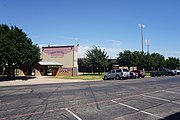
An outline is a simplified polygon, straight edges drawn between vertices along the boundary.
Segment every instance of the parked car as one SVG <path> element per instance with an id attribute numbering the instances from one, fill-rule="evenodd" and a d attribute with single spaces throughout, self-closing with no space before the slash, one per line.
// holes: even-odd
<path id="1" fill-rule="evenodd" d="M 175 75 L 180 75 L 180 70 L 176 70 L 178 69 L 174 70 L 171 70 L 177 74 Z"/>
<path id="2" fill-rule="evenodd" d="M 176 70 L 176 74 L 179 75 L 180 75 L 180 70 Z"/>
<path id="3" fill-rule="evenodd" d="M 172 76 L 176 75 L 176 72 L 172 70 L 170 70 L 166 68 L 159 68 L 158 71 L 151 72 L 151 77 L 160 76 L 167 75 Z"/>
<path id="4" fill-rule="evenodd" d="M 118 80 L 122 78 L 124 79 L 129 77 L 129 71 L 126 69 L 112 69 L 114 70 L 110 70 L 107 74 L 105 74 L 103 79 L 106 80 L 110 79 L 114 79 Z"/>
<path id="5" fill-rule="evenodd" d="M 138 74 L 134 72 L 130 71 L 132 72 L 129 72 L 129 78 L 132 79 L 136 79 L 138 76 Z"/>
<path id="6" fill-rule="evenodd" d="M 135 72 L 137 74 L 137 78 L 141 78 L 139 77 L 143 78 L 147 75 L 146 74 L 144 70 L 134 70 L 131 72 Z"/>

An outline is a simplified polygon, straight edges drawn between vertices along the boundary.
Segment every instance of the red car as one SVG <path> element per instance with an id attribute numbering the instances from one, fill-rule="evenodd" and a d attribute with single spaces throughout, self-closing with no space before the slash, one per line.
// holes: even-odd
<path id="1" fill-rule="evenodd" d="M 145 71 L 141 70 L 133 70 L 132 72 L 138 73 L 137 74 L 139 79 L 140 77 L 143 78 L 144 78 L 146 74 Z"/>

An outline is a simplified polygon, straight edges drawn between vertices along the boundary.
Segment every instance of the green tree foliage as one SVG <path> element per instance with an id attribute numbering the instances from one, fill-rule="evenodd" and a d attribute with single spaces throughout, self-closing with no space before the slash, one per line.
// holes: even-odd
<path id="1" fill-rule="evenodd" d="M 133 51 L 135 52 L 132 52 L 133 57 L 132 62 L 133 60 L 133 65 L 132 63 L 133 67 L 138 67 L 136 68 L 141 69 L 145 68 L 146 64 L 145 66 L 145 53 L 143 52 L 137 51 Z"/>
<path id="2" fill-rule="evenodd" d="M 118 57 L 117 60 L 120 66 L 127 66 L 128 68 L 133 67 L 138 67 L 136 68 L 141 69 L 145 68 L 146 65 L 147 67 L 146 63 L 146 59 L 145 61 L 146 57 L 145 59 L 146 54 L 141 52 L 137 51 L 132 52 L 128 50 L 127 50 L 123 52 L 120 52 Z"/>
<path id="3" fill-rule="evenodd" d="M 104 67 L 108 65 L 108 57 L 107 52 L 104 51 L 106 50 L 101 50 L 101 49 L 95 46 L 91 49 L 86 51 L 86 55 L 87 57 L 86 61 L 89 66 L 93 68 L 92 69 L 96 68 L 98 70 L 99 74 L 101 70 L 105 68 Z"/>
<path id="4" fill-rule="evenodd" d="M 152 62 L 151 60 L 152 64 L 151 62 L 153 68 L 156 69 L 161 68 L 165 66 L 165 57 L 162 55 L 158 53 L 153 53 L 151 54 L 151 58 Z"/>
<path id="5" fill-rule="evenodd" d="M 170 58 L 166 59 L 166 67 L 170 69 L 175 69 L 180 67 L 180 62 L 179 58 L 172 57 L 168 57 Z"/>
<path id="6" fill-rule="evenodd" d="M 135 67 L 137 67 L 139 69 L 154 70 L 158 68 L 166 66 L 165 65 L 165 57 L 162 55 L 158 53 L 152 53 L 152 54 L 136 51 L 132 52 L 128 50 L 127 50 L 123 52 L 120 52 L 118 57 L 117 60 L 120 66 Z"/>
<path id="7" fill-rule="evenodd" d="M 132 52 L 128 50 L 127 50 L 123 52 L 120 52 L 118 57 L 117 60 L 120 66 L 125 66 L 130 67 L 134 65 L 133 56 Z"/>
<path id="8" fill-rule="evenodd" d="M 33 67 L 36 63 L 40 61 L 40 48 L 36 45 L 33 44 L 31 39 L 27 37 L 27 34 L 17 27 L 15 26 L 8 27 L 10 26 L 2 24 L 0 26 L 0 60 L 1 66 L 3 66 L 7 69 L 8 73 L 8 75 L 10 74 L 10 70 L 14 68 L 14 67 L 18 67 L 22 66 L 26 67 L 30 66 Z"/>

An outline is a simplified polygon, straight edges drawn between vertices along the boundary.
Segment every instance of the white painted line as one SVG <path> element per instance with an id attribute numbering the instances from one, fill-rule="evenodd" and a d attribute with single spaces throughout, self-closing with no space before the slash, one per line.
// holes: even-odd
<path id="1" fill-rule="evenodd" d="M 172 103 L 179 104 L 180 106 L 180 102 L 174 101 L 172 101 Z"/>
<path id="2" fill-rule="evenodd" d="M 124 106 L 135 110 L 138 111 L 140 110 L 138 109 L 133 107 L 126 104 L 120 103 L 116 102 L 118 101 L 111 100 L 111 102 Z"/>
<path id="3" fill-rule="evenodd" d="M 67 108 L 65 108 L 65 110 L 75 117 L 77 120 L 83 120 L 81 118 L 71 111 Z"/>
<path id="4" fill-rule="evenodd" d="M 164 101 L 177 104 L 180 105 L 180 102 L 174 101 L 173 101 L 166 99 L 156 97 L 147 95 L 143 95 L 141 96 L 152 98 Z"/>
<path id="5" fill-rule="evenodd" d="M 111 100 L 111 102 L 118 104 L 118 102 L 117 101 Z"/>
<path id="6" fill-rule="evenodd" d="M 147 95 L 143 95 L 141 96 L 152 98 L 164 101 L 169 102 L 171 102 L 171 100 L 161 98 L 152 96 Z"/>
<path id="7" fill-rule="evenodd" d="M 139 109 L 128 105 L 123 103 L 118 103 L 117 101 L 111 100 L 111 102 L 124 106 L 132 109 L 138 111 L 136 112 L 140 112 L 151 116 L 161 119 L 165 119 L 164 118 L 153 114 L 142 110 L 139 110 Z"/>
<path id="8" fill-rule="evenodd" d="M 153 114 L 145 111 L 139 111 L 141 112 L 148 115 L 161 119 L 165 119 L 164 118 Z"/>
<path id="9" fill-rule="evenodd" d="M 176 94 L 180 94 L 179 92 L 170 91 L 166 91 L 165 89 L 165 92 Z"/>

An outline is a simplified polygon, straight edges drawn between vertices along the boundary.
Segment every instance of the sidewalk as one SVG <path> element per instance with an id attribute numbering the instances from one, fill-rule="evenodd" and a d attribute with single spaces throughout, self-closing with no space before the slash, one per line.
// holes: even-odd
<path id="1" fill-rule="evenodd" d="M 61 83 L 76 82 L 80 82 L 95 81 L 93 80 L 88 80 L 72 79 L 59 79 L 55 78 L 43 77 L 36 77 L 36 78 L 24 80 L 20 80 L 4 81 L 0 82 L 0 87 L 5 86 L 11 86 L 26 85 L 33 85 L 46 84 Z"/>

